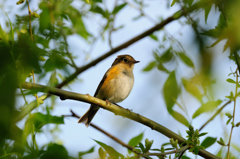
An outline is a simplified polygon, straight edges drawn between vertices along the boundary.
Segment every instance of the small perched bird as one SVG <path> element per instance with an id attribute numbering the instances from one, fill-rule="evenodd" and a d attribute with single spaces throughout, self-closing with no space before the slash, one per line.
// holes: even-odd
<path id="1" fill-rule="evenodd" d="M 111 67 L 107 71 L 103 77 L 94 95 L 94 97 L 111 102 L 112 103 L 117 103 L 121 102 L 128 97 L 133 87 L 134 81 L 134 77 L 133 72 L 134 64 L 139 62 L 141 61 L 136 61 L 132 56 L 128 55 L 121 55 L 116 58 Z M 93 118 L 99 109 L 100 108 L 96 105 L 92 104 L 90 108 L 78 121 L 78 123 L 82 123 L 83 122 L 88 127 Z"/>

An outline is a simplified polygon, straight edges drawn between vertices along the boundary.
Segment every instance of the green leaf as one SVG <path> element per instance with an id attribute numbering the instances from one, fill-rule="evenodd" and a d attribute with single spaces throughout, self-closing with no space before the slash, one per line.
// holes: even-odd
<path id="1" fill-rule="evenodd" d="M 172 112 L 170 113 L 173 117 L 175 119 L 179 122 L 188 127 L 190 125 L 187 119 L 181 114 L 177 112 L 172 110 Z"/>
<path id="2" fill-rule="evenodd" d="M 150 149 L 153 143 L 153 140 L 149 141 L 146 137 L 145 142 L 145 148 L 144 153 L 147 153 Z"/>
<path id="3" fill-rule="evenodd" d="M 82 159 L 82 156 L 86 154 L 93 153 L 94 151 L 94 145 L 93 147 L 86 151 L 82 151 L 78 153 L 79 159 Z"/>
<path id="4" fill-rule="evenodd" d="M 91 9 L 89 10 L 95 13 L 101 14 L 103 17 L 107 18 L 107 12 L 105 11 L 99 6 L 95 4 L 96 5 L 92 5 Z"/>
<path id="5" fill-rule="evenodd" d="M 52 143 L 51 142 L 48 146 L 47 150 L 46 151 L 40 158 L 41 159 L 51 159 L 55 158 L 60 159 L 69 159 L 67 150 L 66 150 L 64 146 L 58 144 Z"/>
<path id="6" fill-rule="evenodd" d="M 208 112 L 214 110 L 214 108 L 215 108 L 223 102 L 220 100 L 216 100 L 218 101 L 212 101 L 202 104 L 202 106 L 198 109 L 196 110 L 192 117 L 192 118 L 196 118 L 197 117 L 203 113 Z"/>
<path id="7" fill-rule="evenodd" d="M 228 113 L 225 113 L 225 114 L 228 118 L 232 118 L 233 117 L 232 114 Z"/>
<path id="8" fill-rule="evenodd" d="M 169 72 L 164 66 L 161 62 L 158 62 L 157 67 L 158 70 L 163 71 L 167 73 L 169 73 Z"/>
<path id="9" fill-rule="evenodd" d="M 207 25 L 207 21 L 209 13 L 212 7 L 212 5 L 206 5 L 208 6 L 204 7 L 205 15 L 205 22 Z"/>
<path id="10" fill-rule="evenodd" d="M 57 69 L 61 69 L 65 67 L 66 66 L 68 62 L 67 60 L 62 57 L 64 56 L 62 56 L 56 52 L 53 52 L 49 57 L 49 58 L 45 63 L 43 67 L 45 70 L 45 71 L 49 72 L 47 71 L 53 71 Z"/>
<path id="11" fill-rule="evenodd" d="M 177 1 L 178 3 L 178 0 L 173 0 L 171 4 L 171 8 Z"/>
<path id="12" fill-rule="evenodd" d="M 209 133 L 206 132 L 204 133 L 202 133 L 197 136 L 199 137 L 203 136 Z"/>
<path id="13" fill-rule="evenodd" d="M 182 81 L 184 88 L 185 86 L 186 91 L 187 91 L 195 97 L 201 102 L 202 100 L 202 95 L 197 86 L 195 85 L 191 82 L 183 78 L 182 77 Z"/>
<path id="14" fill-rule="evenodd" d="M 226 81 L 229 83 L 237 84 L 236 83 L 233 79 L 232 79 L 228 78 Z"/>
<path id="15" fill-rule="evenodd" d="M 164 98 L 167 108 L 168 111 L 171 115 L 173 112 L 173 110 L 172 109 L 174 105 L 176 100 L 177 100 L 179 94 L 178 85 L 176 80 L 175 71 L 172 71 L 169 75 L 169 76 L 166 81 L 163 88 L 163 92 Z"/>
<path id="16" fill-rule="evenodd" d="M 47 115 L 40 113 L 33 113 L 35 114 L 30 114 L 30 115 L 25 124 L 25 128 L 24 131 L 26 135 L 27 135 L 34 130 L 38 132 L 44 125 L 52 123 L 55 124 L 64 124 L 64 122 L 63 117 L 52 116 L 49 114 L 45 114 Z"/>
<path id="17" fill-rule="evenodd" d="M 149 63 L 149 64 L 142 70 L 146 72 L 152 70 L 156 65 L 156 61 L 153 61 Z"/>
<path id="18" fill-rule="evenodd" d="M 20 0 L 16 2 L 17 5 L 21 4 L 25 2 L 25 0 Z"/>
<path id="19" fill-rule="evenodd" d="M 100 159 L 106 159 L 107 154 L 106 151 L 105 152 L 101 146 L 98 151 L 98 153 L 100 157 Z"/>
<path id="20" fill-rule="evenodd" d="M 150 35 L 149 35 L 151 39 L 156 40 L 154 41 L 158 41 L 158 37 L 156 35 L 152 34 Z"/>
<path id="21" fill-rule="evenodd" d="M 120 5 L 116 7 L 115 7 L 112 13 L 113 14 L 115 15 L 116 14 L 121 10 L 128 4 L 126 3 L 124 3 Z"/>
<path id="22" fill-rule="evenodd" d="M 57 74 L 56 71 L 53 71 L 50 77 L 49 82 L 49 86 L 54 87 L 58 84 Z"/>
<path id="23" fill-rule="evenodd" d="M 217 138 L 210 137 L 206 137 L 201 144 L 201 147 L 202 145 L 205 149 L 209 147 L 214 144 L 217 140 Z"/>
<path id="24" fill-rule="evenodd" d="M 142 139 L 144 134 L 142 133 L 140 133 L 140 134 L 132 138 L 128 143 L 128 145 L 135 147 L 136 146 L 140 143 Z M 128 150 L 128 154 L 129 153 L 132 151 Z"/>
<path id="25" fill-rule="evenodd" d="M 146 151 L 145 150 L 144 146 L 140 141 L 139 146 L 142 152 Z"/>
<path id="26" fill-rule="evenodd" d="M 221 139 L 216 142 L 222 146 L 226 146 L 224 140 L 223 141 L 222 137 L 219 138 Z"/>
<path id="27" fill-rule="evenodd" d="M 239 122 L 234 126 L 239 127 L 240 126 L 240 122 Z"/>
<path id="28" fill-rule="evenodd" d="M 166 63 L 166 62 L 170 62 L 173 58 L 173 56 L 172 47 L 169 47 L 160 57 L 161 62 Z"/>
<path id="29" fill-rule="evenodd" d="M 104 148 L 106 152 L 107 150 L 107 152 L 112 159 L 119 159 L 119 157 L 123 159 L 125 157 L 123 155 L 118 152 L 113 148 L 107 145 L 106 144 L 96 140 L 93 141 L 97 142 L 102 148 Z"/>
<path id="30" fill-rule="evenodd" d="M 182 52 L 179 52 L 178 54 L 182 61 L 188 66 L 194 68 L 194 65 L 191 59 L 186 55 Z"/>
<path id="31" fill-rule="evenodd" d="M 191 6 L 194 0 L 184 0 L 184 3 L 188 4 L 188 6 Z"/>

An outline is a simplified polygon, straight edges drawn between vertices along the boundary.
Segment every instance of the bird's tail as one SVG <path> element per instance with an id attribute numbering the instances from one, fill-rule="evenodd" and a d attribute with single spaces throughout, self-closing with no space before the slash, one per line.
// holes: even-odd
<path id="1" fill-rule="evenodd" d="M 93 118 L 97 112 L 99 108 L 100 107 L 94 106 L 92 105 L 89 109 L 78 121 L 78 123 L 83 123 L 87 126 L 85 127 L 88 127 Z"/>

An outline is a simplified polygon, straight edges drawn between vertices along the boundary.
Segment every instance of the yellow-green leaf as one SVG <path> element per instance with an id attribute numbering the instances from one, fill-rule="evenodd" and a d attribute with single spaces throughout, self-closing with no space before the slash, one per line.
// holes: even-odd
<path id="1" fill-rule="evenodd" d="M 200 91 L 196 85 L 195 85 L 191 82 L 183 78 L 182 77 L 182 82 L 184 87 L 186 90 L 187 91 L 195 97 L 200 101 L 202 101 L 202 95 Z"/>

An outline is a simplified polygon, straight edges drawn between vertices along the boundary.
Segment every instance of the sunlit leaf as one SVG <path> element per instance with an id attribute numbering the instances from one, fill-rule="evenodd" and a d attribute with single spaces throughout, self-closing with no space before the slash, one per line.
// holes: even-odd
<path id="1" fill-rule="evenodd" d="M 145 148 L 144 153 L 147 153 L 150 149 L 153 143 L 153 140 L 149 141 L 146 137 L 145 142 Z"/>
<path id="2" fill-rule="evenodd" d="M 205 138 L 201 144 L 201 146 L 204 146 L 202 147 L 207 148 L 214 144 L 217 140 L 217 138 L 210 137 L 206 137 L 208 138 Z"/>
<path id="3" fill-rule="evenodd" d="M 181 114 L 175 111 L 172 111 L 171 115 L 173 115 L 171 116 L 179 122 L 188 127 L 190 125 L 187 119 Z"/>
<path id="4" fill-rule="evenodd" d="M 214 110 L 216 108 L 218 108 L 216 107 L 222 103 L 222 101 L 220 100 L 216 100 L 218 101 L 210 101 L 206 103 L 202 104 L 202 106 L 196 110 L 192 117 L 193 118 L 195 118 L 204 113 L 207 112 Z"/>
<path id="5" fill-rule="evenodd" d="M 140 133 L 140 134 L 132 138 L 128 143 L 128 145 L 135 147 L 136 146 L 140 143 L 142 139 L 144 134 L 142 133 Z M 128 154 L 129 153 L 132 151 L 128 150 Z"/>
<path id="6" fill-rule="evenodd" d="M 123 159 L 125 157 L 123 155 L 118 152 L 113 148 L 110 146 L 106 145 L 106 144 L 96 140 L 94 140 L 95 142 L 99 144 L 99 145 L 105 149 L 106 152 L 107 150 L 107 152 L 112 159 L 116 159 L 121 158 Z"/>
<path id="7" fill-rule="evenodd" d="M 236 83 L 233 79 L 232 79 L 228 78 L 226 81 L 229 83 L 237 84 Z"/>
<path id="8" fill-rule="evenodd" d="M 183 78 L 182 77 L 182 82 L 184 87 L 186 90 L 200 101 L 202 101 L 202 95 L 200 91 L 196 85 L 195 85 L 191 82 Z"/>
<path id="9" fill-rule="evenodd" d="M 106 159 L 107 154 L 105 150 L 104 152 L 104 150 L 101 146 L 98 151 L 98 152 L 100 159 Z"/>

